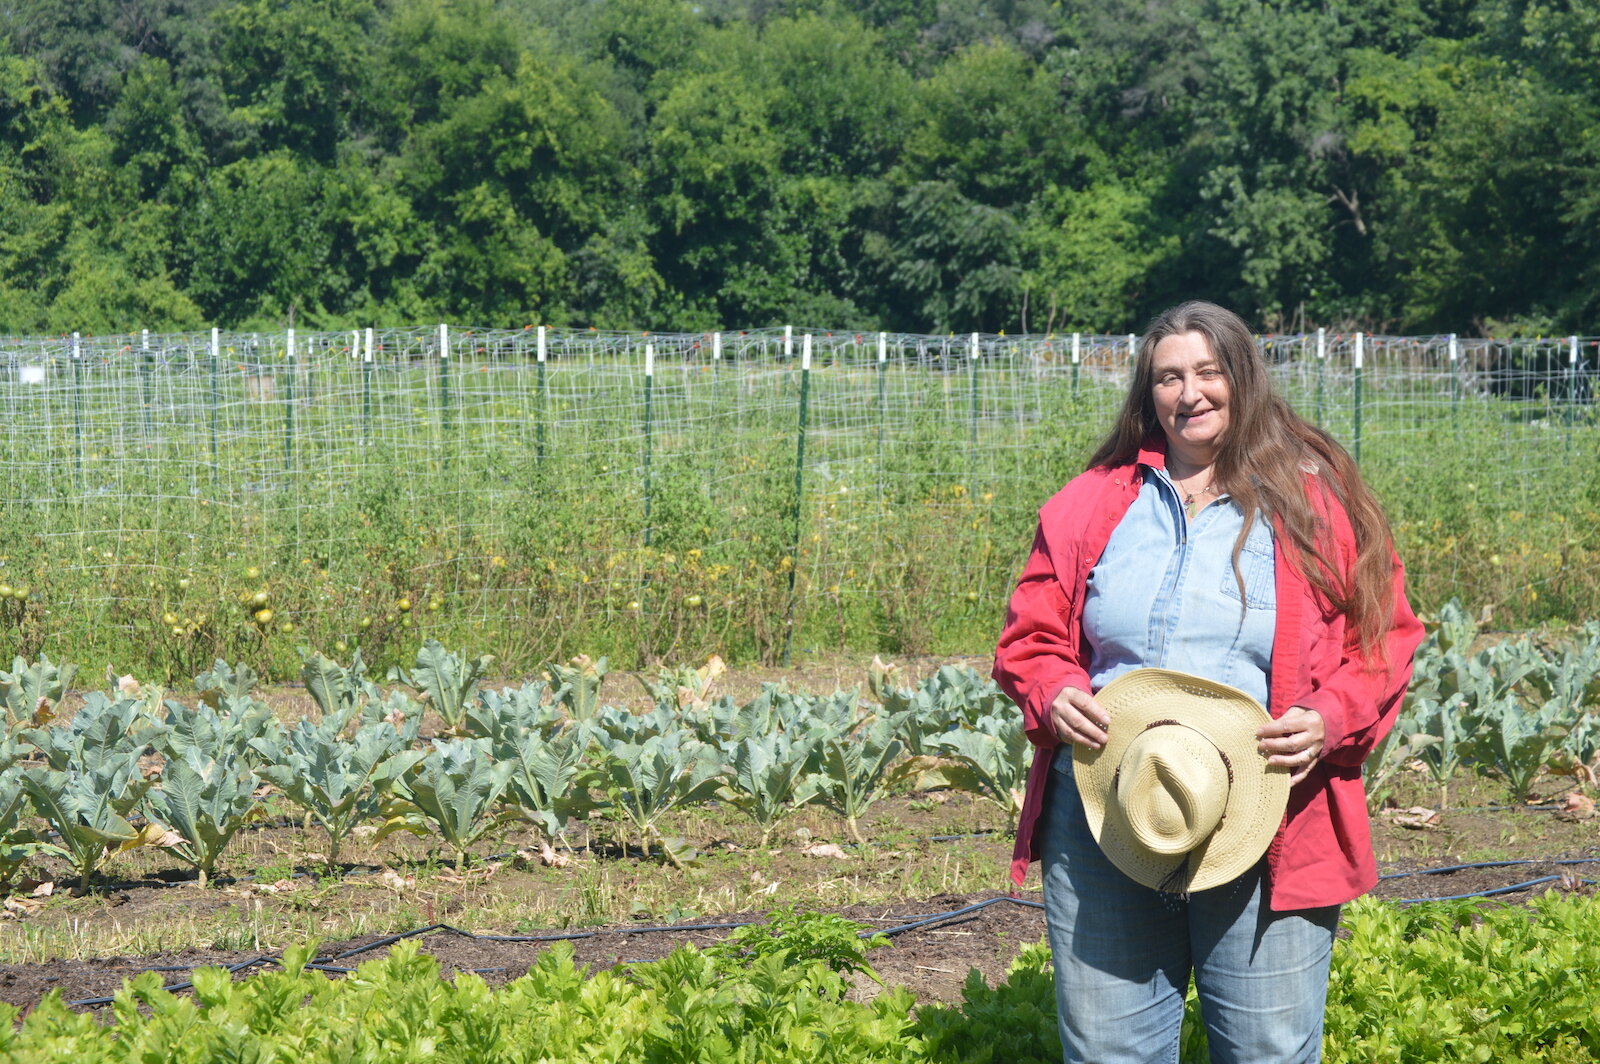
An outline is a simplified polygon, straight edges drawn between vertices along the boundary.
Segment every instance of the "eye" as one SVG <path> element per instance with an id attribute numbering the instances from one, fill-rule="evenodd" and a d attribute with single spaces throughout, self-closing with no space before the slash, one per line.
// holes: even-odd
<path id="1" fill-rule="evenodd" d="M 1199 376 L 1204 380 L 1212 381 L 1221 379 L 1223 375 L 1219 368 L 1208 368 L 1200 371 Z"/>

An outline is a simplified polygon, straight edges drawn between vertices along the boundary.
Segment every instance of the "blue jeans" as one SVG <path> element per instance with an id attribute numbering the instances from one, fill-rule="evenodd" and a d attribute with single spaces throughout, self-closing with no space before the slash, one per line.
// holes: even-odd
<path id="1" fill-rule="evenodd" d="M 1044 899 L 1056 981 L 1060 1032 L 1066 1061 L 1094 1064 L 1177 1063 L 1186 990 L 1192 970 L 1207 1032 L 1212 1064 L 1269 1064 L 1320 1061 L 1323 1017 L 1338 906 L 1287 912 L 1270 912 L 1265 901 L 1264 861 L 1235 882 L 1180 898 L 1151 890 L 1127 878 L 1105 857 L 1091 835 L 1073 778 L 1070 749 L 1062 748 L 1051 773 L 1041 830 Z"/>

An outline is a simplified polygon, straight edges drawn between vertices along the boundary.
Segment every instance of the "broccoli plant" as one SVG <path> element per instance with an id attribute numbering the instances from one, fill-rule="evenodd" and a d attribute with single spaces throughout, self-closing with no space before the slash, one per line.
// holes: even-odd
<path id="1" fill-rule="evenodd" d="M 149 819 L 168 827 L 181 839 L 170 846 L 174 854 L 197 868 L 199 886 L 203 889 L 211 882 L 217 860 L 238 831 L 262 808 L 253 793 L 257 785 L 255 770 L 257 758 L 239 749 L 227 749 L 220 743 L 211 756 L 192 743 L 165 764 L 159 785 L 145 795 L 145 806 Z"/>
<path id="2" fill-rule="evenodd" d="M 859 819 L 893 784 L 915 769 L 915 762 L 908 760 L 894 765 L 905 745 L 894 736 L 891 722 L 879 719 L 851 733 L 830 736 L 822 740 L 822 770 L 817 776 L 816 798 L 843 818 L 849 833 L 859 843 L 866 843 L 859 830 Z"/>
<path id="3" fill-rule="evenodd" d="M 634 825 L 643 855 L 650 856 L 650 837 L 659 835 L 658 826 L 662 817 L 673 810 L 711 798 L 721 783 L 721 763 L 712 748 L 679 732 L 651 736 L 638 745 L 613 739 L 597 732 L 606 753 L 599 767 L 613 806 Z M 675 847 L 664 844 L 663 851 L 674 866 L 683 864 Z"/>
<path id="4" fill-rule="evenodd" d="M 378 835 L 379 839 L 393 830 L 410 830 L 425 838 L 437 833 L 455 850 L 457 870 L 465 868 L 468 849 L 481 837 L 515 817 L 515 811 L 496 812 L 496 807 L 516 766 L 509 762 L 495 762 L 490 755 L 490 740 L 479 738 L 435 742 L 425 756 L 394 776 L 391 787 L 394 800 L 383 809 L 388 819 Z"/>
<path id="5" fill-rule="evenodd" d="M 38 767 L 22 770 L 21 784 L 37 813 L 44 818 L 59 836 L 62 852 L 79 877 L 79 889 L 87 891 L 92 876 L 109 852 L 162 842 L 166 834 L 158 825 L 136 828 L 126 819 L 151 786 L 138 769 L 139 750 L 100 750 L 65 768 Z"/>
<path id="6" fill-rule="evenodd" d="M 493 660 L 488 654 L 469 659 L 465 654 L 446 650 L 437 640 L 429 639 L 418 652 L 414 669 L 409 671 L 401 669 L 391 670 L 390 679 L 402 682 L 419 692 L 440 716 L 448 732 L 459 735 L 465 732 L 467 707 L 473 702 L 479 684 Z"/>
<path id="7" fill-rule="evenodd" d="M 758 737 L 747 737 L 728 747 L 731 759 L 729 783 L 718 790 L 718 796 L 753 819 L 761 832 L 760 845 L 766 847 L 779 821 L 805 805 L 816 796 L 819 786 L 816 774 L 818 741 L 810 738 L 795 738 L 777 732 Z"/>
<path id="8" fill-rule="evenodd" d="M 24 822 L 29 809 L 26 792 L 23 785 L 23 770 L 8 764 L 0 768 L 0 890 L 8 889 L 19 871 L 32 859 L 45 854 L 69 858 L 67 852 L 40 839 Z"/>
<path id="9" fill-rule="evenodd" d="M 0 671 L 0 701 L 5 707 L 8 726 L 38 720 L 41 724 L 53 711 L 54 706 L 63 697 L 77 670 L 77 666 L 72 664 L 56 665 L 41 653 L 38 661 L 31 664 L 23 657 L 15 657 L 11 672 Z"/>
<path id="10" fill-rule="evenodd" d="M 1008 705 L 1009 711 L 980 719 L 974 726 L 957 729 L 939 737 L 934 744 L 934 750 L 954 762 L 941 771 L 952 786 L 975 793 L 997 805 L 1014 819 L 1021 811 L 1024 784 L 1031 759 L 1032 746 L 1025 734 L 1020 712 Z"/>
<path id="11" fill-rule="evenodd" d="M 223 700 L 238 702 L 249 699 L 261 678 L 248 664 L 231 665 L 218 657 L 210 669 L 195 676 L 195 688 L 202 700 L 215 707 Z"/>
<path id="12" fill-rule="evenodd" d="M 465 727 L 468 734 L 488 738 L 499 748 L 503 743 L 514 742 L 517 736 L 530 729 L 542 729 L 563 718 L 551 695 L 547 681 L 539 679 L 519 687 L 500 690 L 486 689 L 480 691 L 477 700 L 466 709 Z"/>
<path id="13" fill-rule="evenodd" d="M 513 767 L 508 786 L 509 797 L 515 804 L 518 815 L 541 829 L 547 838 L 561 836 L 570 818 L 584 815 L 593 808 L 588 789 L 581 781 L 584 771 L 584 756 L 592 740 L 592 727 L 587 724 L 580 723 L 543 729 L 529 728 L 515 737 L 502 740 L 493 747 L 495 758 Z"/>
<path id="14" fill-rule="evenodd" d="M 36 747 L 52 769 L 59 771 L 98 764 L 113 753 L 131 752 L 137 757 L 147 744 L 160 738 L 167 728 L 147 714 L 141 701 L 127 698 L 113 699 L 100 692 L 91 692 L 68 725 L 51 725 L 19 729 L 15 735 Z"/>
<path id="15" fill-rule="evenodd" d="M 390 781 L 423 757 L 423 751 L 405 748 L 404 740 L 391 725 L 380 721 L 364 723 L 349 740 L 342 733 L 356 715 L 352 706 L 315 724 L 302 720 L 289 734 L 281 750 L 258 738 L 250 745 L 271 762 L 255 770 L 327 831 L 330 843 L 325 864 L 330 872 L 336 868 L 342 843 L 355 825 L 380 813 L 384 789 Z"/>
<path id="16" fill-rule="evenodd" d="M 556 686 L 554 698 L 566 707 L 571 719 L 578 721 L 591 720 L 600 709 L 599 690 L 608 671 L 608 659 L 603 656 L 595 661 L 581 654 L 571 659 L 570 664 L 549 663 L 546 668 Z"/>
<path id="17" fill-rule="evenodd" d="M 359 649 L 355 651 L 350 667 L 345 667 L 320 653 L 301 648 L 300 652 L 303 662 L 301 675 L 307 690 L 325 717 L 352 707 L 361 707 L 372 701 L 379 701 L 382 697 L 380 689 L 367 677 L 366 666 Z"/>

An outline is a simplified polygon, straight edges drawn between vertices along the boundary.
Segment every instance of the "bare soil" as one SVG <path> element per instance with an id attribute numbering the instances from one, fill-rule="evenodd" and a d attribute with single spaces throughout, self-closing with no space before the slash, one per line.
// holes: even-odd
<path id="1" fill-rule="evenodd" d="M 0 956 L 27 956 L 27 935 L 69 928 L 86 943 L 113 941 L 127 928 L 170 926 L 232 927 L 231 936 L 202 929 L 189 949 L 0 964 L 0 1000 L 27 1009 L 52 990 L 74 1003 L 106 998 L 137 971 L 165 967 L 168 984 L 181 984 L 195 966 L 241 965 L 240 978 L 269 965 L 284 942 L 320 938 L 319 960 L 341 969 L 384 955 L 395 933 L 446 924 L 496 940 L 437 928 L 418 936 L 447 974 L 472 969 L 494 984 L 522 975 L 554 936 L 571 936 L 577 959 L 597 970 L 662 957 L 683 944 L 708 945 L 730 932 L 710 925 L 758 920 L 787 901 L 880 928 L 993 902 L 895 935 L 868 959 L 887 985 L 908 987 L 923 1001 L 957 1001 L 970 969 L 992 984 L 1002 979 L 1020 947 L 1045 935 L 1041 908 L 1012 902 L 1006 877 L 1012 839 L 999 811 L 961 796 L 911 794 L 881 801 L 863 827 L 873 845 L 853 847 L 837 823 L 806 809 L 765 849 L 723 811 L 698 812 L 676 827 L 705 855 L 695 867 L 681 871 L 616 847 L 604 834 L 579 838 L 568 868 L 547 868 L 530 859 L 503 860 L 490 871 L 456 875 L 409 840 L 353 853 L 342 877 L 309 877 L 317 840 L 294 826 L 274 826 L 249 833 L 228 872 L 238 878 L 201 891 L 190 871 L 157 852 L 135 851 L 85 898 L 57 897 L 19 906 L 0 931 Z M 1505 804 L 1504 790 L 1491 780 L 1467 779 L 1443 797 L 1416 777 L 1396 787 L 1398 807 L 1373 815 L 1372 828 L 1381 875 L 1375 896 L 1395 900 L 1450 897 L 1518 886 L 1499 899 L 1515 905 L 1550 889 L 1592 893 L 1600 876 L 1600 819 L 1565 820 L 1553 809 L 1572 781 L 1545 779 L 1533 803 Z M 855 659 L 807 663 L 796 669 L 736 669 L 717 689 L 748 698 L 765 681 L 784 681 L 813 692 L 865 684 L 865 664 Z M 603 697 L 616 704 L 644 700 L 644 687 L 625 674 L 613 674 Z M 303 691 L 287 686 L 268 696 L 289 717 L 312 708 Z M 1448 803 L 1426 827 L 1403 826 L 1403 812 L 1412 805 L 1436 805 Z M 822 859 L 802 852 L 809 841 L 838 843 L 845 855 Z M 909 662 L 904 682 L 912 682 L 950 659 Z M 1036 868 L 1015 898 L 1038 902 Z M 369 917 L 375 932 L 351 937 L 348 928 Z M 283 891 L 264 891 L 265 877 L 288 876 Z M 239 929 L 264 928 L 258 943 Z"/>

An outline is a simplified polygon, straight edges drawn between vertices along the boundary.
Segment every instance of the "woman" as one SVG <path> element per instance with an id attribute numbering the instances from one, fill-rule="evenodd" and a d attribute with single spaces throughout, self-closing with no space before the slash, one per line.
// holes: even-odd
<path id="1" fill-rule="evenodd" d="M 1339 906 L 1376 885 L 1360 764 L 1393 723 L 1423 631 L 1404 598 L 1403 576 L 1382 511 L 1343 447 L 1295 414 L 1273 390 L 1251 334 L 1239 316 L 1213 304 L 1190 301 L 1157 316 L 1140 343 L 1130 390 L 1113 429 L 1081 474 L 1047 502 L 998 646 L 994 677 L 1021 709 L 1036 751 L 1019 827 L 1012 877 L 1020 884 L 1029 862 L 1040 857 L 1066 1061 L 1176 1061 L 1185 991 L 1193 973 L 1214 1062 L 1318 1061 L 1329 964 Z M 1189 894 L 1137 884 L 1106 859 L 1089 827 L 1073 776 L 1072 745 L 1097 751 L 1118 725 L 1094 695 L 1117 677 L 1146 666 L 1173 669 L 1240 689 L 1265 706 L 1272 720 L 1254 734 L 1264 762 L 1291 774 L 1287 809 L 1260 862 L 1230 883 Z"/>

